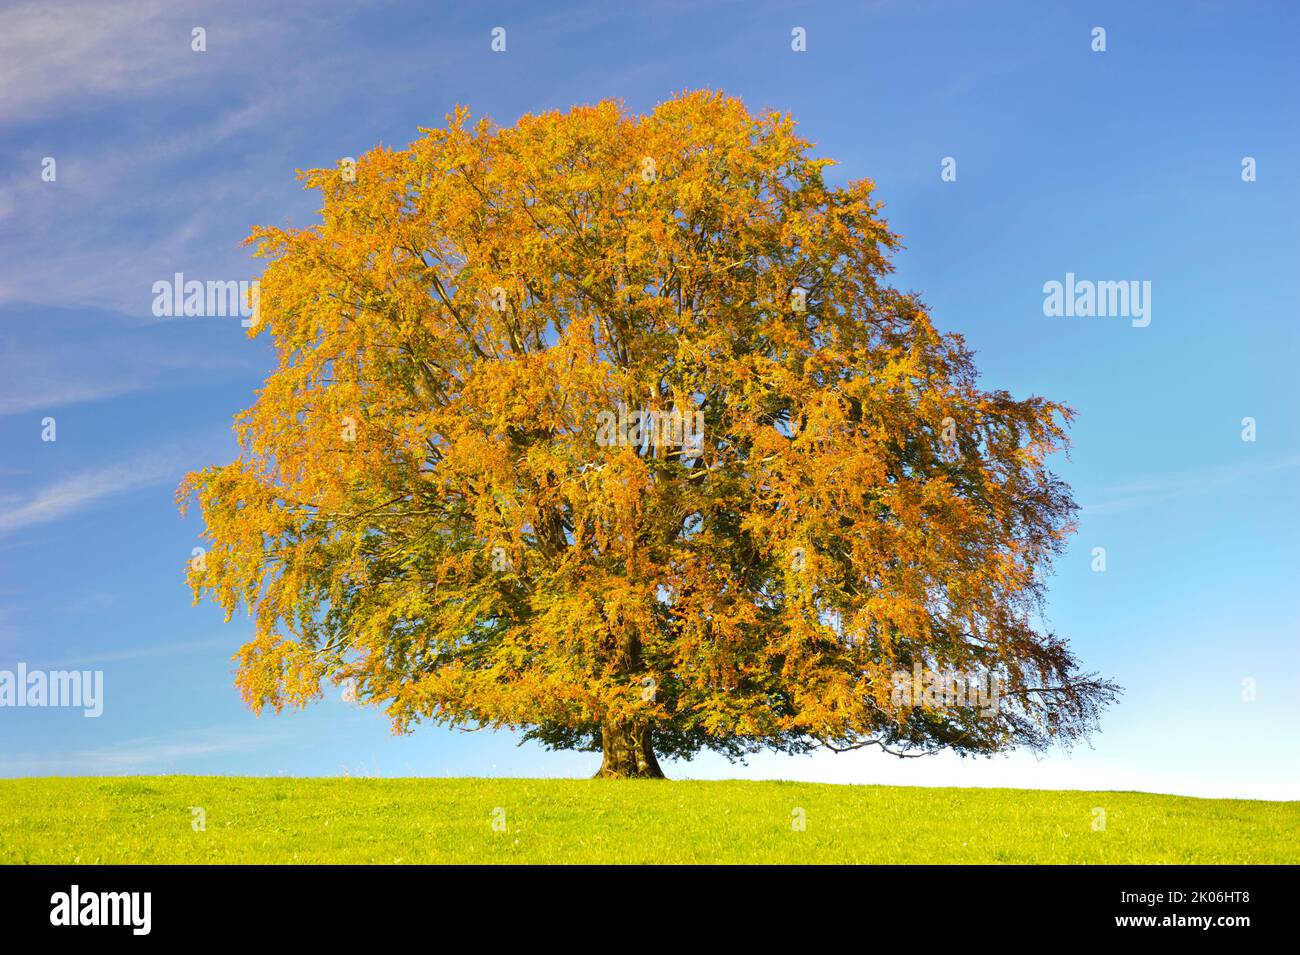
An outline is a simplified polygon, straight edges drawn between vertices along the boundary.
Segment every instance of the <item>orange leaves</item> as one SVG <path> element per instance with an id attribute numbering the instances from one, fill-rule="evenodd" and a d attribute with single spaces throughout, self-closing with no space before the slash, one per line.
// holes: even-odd
<path id="1" fill-rule="evenodd" d="M 228 609 L 252 608 L 259 634 L 240 654 L 240 687 L 251 706 L 305 703 L 324 678 L 355 681 L 360 700 L 384 705 L 398 730 L 420 720 L 546 727 L 549 739 L 591 738 L 601 720 L 653 721 L 680 752 L 735 743 L 796 746 L 816 738 L 860 739 L 906 727 L 919 741 L 938 729 L 888 708 L 888 673 L 918 660 L 986 658 L 999 668 L 1063 668 L 1069 654 L 1021 624 L 1073 504 L 1041 465 L 1062 441 L 1069 411 L 1048 401 L 982 392 L 961 339 L 940 335 L 916 300 L 883 285 L 896 239 L 881 219 L 868 180 L 833 189 L 789 116 L 751 114 L 737 99 L 696 91 L 634 117 L 613 102 L 526 117 L 504 129 L 459 110 L 404 149 L 375 148 L 350 166 L 303 173 L 324 201 L 320 223 L 306 230 L 256 228 L 248 240 L 268 263 L 261 287 L 262 324 L 279 358 L 252 407 L 240 417 L 241 460 L 186 479 L 203 512 L 210 551 L 189 583 Z M 702 426 L 695 444 L 681 427 L 627 433 L 626 422 L 675 414 Z M 618 419 L 619 441 L 602 435 L 600 422 Z"/>

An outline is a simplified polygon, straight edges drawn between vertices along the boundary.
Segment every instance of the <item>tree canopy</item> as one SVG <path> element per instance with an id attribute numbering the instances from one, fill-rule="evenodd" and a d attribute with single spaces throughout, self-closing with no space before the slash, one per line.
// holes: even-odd
<path id="1" fill-rule="evenodd" d="M 306 704 L 329 679 L 385 710 L 399 732 L 425 719 L 463 727 L 511 727 L 552 746 L 604 750 L 603 775 L 659 775 L 658 756 L 876 746 L 907 754 L 946 748 L 973 754 L 1074 739 L 1088 732 L 1115 687 L 1079 670 L 1068 646 L 1042 623 L 1043 578 L 1072 528 L 1073 500 L 1045 460 L 1065 445 L 1070 409 L 1049 399 L 982 390 L 962 337 L 937 331 L 919 298 L 886 283 L 896 245 L 867 179 L 835 187 L 788 115 L 750 113 L 738 99 L 692 91 L 637 116 L 612 101 L 524 118 L 505 128 L 460 109 L 403 149 L 378 147 L 355 161 L 300 174 L 321 197 L 320 223 L 305 229 L 257 227 L 248 240 L 267 262 L 253 335 L 270 335 L 279 361 L 251 407 L 236 419 L 241 454 L 233 463 L 190 474 L 179 497 L 200 503 L 209 551 L 189 572 L 195 594 L 253 614 L 256 635 L 238 652 L 238 686 L 253 709 Z M 899 673 L 987 673 L 1002 688 L 995 708 L 898 698 Z"/>

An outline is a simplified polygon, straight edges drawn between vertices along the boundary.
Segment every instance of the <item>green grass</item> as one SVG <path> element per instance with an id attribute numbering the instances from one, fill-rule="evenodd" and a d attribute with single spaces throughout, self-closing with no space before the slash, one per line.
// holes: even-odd
<path id="1" fill-rule="evenodd" d="M 1300 803 L 1200 799 L 1139 793 L 843 786 L 783 782 L 464 779 L 264 778 L 168 776 L 156 777 L 0 779 L 0 863 L 1252 863 L 1300 863 Z M 192 806 L 203 808 L 207 829 L 194 831 Z M 1105 809 L 1105 831 L 1093 830 L 1095 808 Z M 504 810 L 504 832 L 493 829 L 494 810 Z M 804 811 L 805 830 L 793 828 L 797 808 Z"/>

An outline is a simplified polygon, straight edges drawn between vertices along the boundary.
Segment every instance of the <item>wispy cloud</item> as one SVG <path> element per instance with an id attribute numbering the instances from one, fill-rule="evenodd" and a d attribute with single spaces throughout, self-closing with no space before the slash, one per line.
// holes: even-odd
<path id="1" fill-rule="evenodd" d="M 66 405 L 105 400 L 159 388 L 202 384 L 212 379 L 252 373 L 261 367 L 257 346 L 247 340 L 236 319 L 218 319 L 133 321 L 117 313 L 7 307 L 0 310 L 0 353 L 4 353 L 0 381 L 0 416 L 30 413 L 43 414 Z"/>
<path id="2" fill-rule="evenodd" d="M 194 15 L 170 0 L 74 0 L 53 4 L 39 0 L 9 6 L 0 13 L 0 88 L 5 89 L 5 105 L 0 122 L 13 122 L 92 105 L 92 101 L 174 88 L 177 83 L 203 75 L 205 62 L 189 48 Z M 241 40 L 254 26 L 245 15 L 224 19 L 224 41 Z"/>
<path id="3" fill-rule="evenodd" d="M 294 26 L 294 5 L 269 7 L 246 0 L 199 12 L 164 0 L 81 0 L 54 5 L 37 0 L 0 10 L 0 126 L 30 125 L 17 139 L 25 146 L 0 184 L 1 253 L 10 266 L 0 278 L 0 301 L 97 306 L 137 316 L 148 315 L 150 283 L 177 270 L 234 278 L 253 268 L 239 245 L 250 222 L 265 220 L 262 202 L 279 192 L 294 191 L 294 159 L 285 160 L 279 140 L 285 127 L 312 109 L 327 79 L 324 55 L 273 78 L 265 72 Z M 57 161 L 57 180 L 47 183 L 40 175 L 45 155 Z M 207 51 L 191 50 L 191 29 L 207 29 Z M 217 167 L 208 162 L 218 150 L 239 158 Z M 149 183 L 149 203 L 123 183 Z M 267 181 L 270 156 L 278 156 L 281 177 Z M 79 124 L 76 137 L 67 135 L 67 121 Z M 84 124 L 80 116 L 93 111 L 99 120 Z"/>
<path id="4" fill-rule="evenodd" d="M 221 647 L 230 648 L 232 652 L 243 640 L 235 635 L 205 639 L 184 641 L 67 657 L 48 663 L 32 663 L 31 666 L 49 670 L 56 669 L 83 668 L 96 665 L 187 655 Z"/>
<path id="5" fill-rule="evenodd" d="M 1114 484 L 1103 489 L 1097 501 L 1083 504 L 1084 517 L 1104 516 L 1132 511 L 1178 499 L 1217 492 L 1249 481 L 1300 468 L 1300 456 L 1273 462 L 1207 469 L 1184 474 L 1155 477 Z"/>
<path id="6" fill-rule="evenodd" d="M 144 454 L 120 463 L 85 471 L 57 481 L 27 498 L 0 508 L 0 538 L 28 527 L 61 520 L 93 506 L 110 497 L 153 486 L 179 482 L 186 472 L 195 466 L 200 450 L 199 442 L 187 442 L 163 451 Z"/>
<path id="7" fill-rule="evenodd" d="M 131 773 L 170 768 L 171 764 L 197 758 L 249 750 L 282 742 L 290 735 L 284 732 L 268 732 L 264 725 L 242 729 L 223 729 L 192 731 L 134 738 L 91 749 L 71 753 L 61 757 L 21 757 L 0 759 L 0 775 L 9 776 L 54 774 L 105 775 Z"/>

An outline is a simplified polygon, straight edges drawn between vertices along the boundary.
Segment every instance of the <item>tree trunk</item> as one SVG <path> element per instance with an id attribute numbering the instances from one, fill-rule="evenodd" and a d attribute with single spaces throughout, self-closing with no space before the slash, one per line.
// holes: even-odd
<path id="1" fill-rule="evenodd" d="M 601 726 L 602 742 L 602 765 L 593 778 L 666 778 L 657 762 L 653 749 L 651 727 L 644 723 L 606 723 Z"/>

